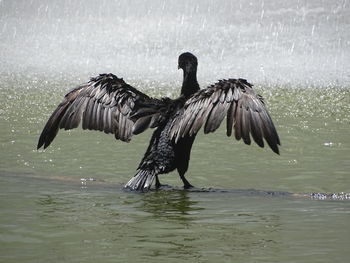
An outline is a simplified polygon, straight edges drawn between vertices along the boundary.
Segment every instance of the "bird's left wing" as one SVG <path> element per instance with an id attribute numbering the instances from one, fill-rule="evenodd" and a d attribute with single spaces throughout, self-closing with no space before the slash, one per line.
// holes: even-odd
<path id="1" fill-rule="evenodd" d="M 178 113 L 176 117 L 174 118 L 170 132 L 170 136 L 177 142 L 181 137 L 195 135 L 204 124 L 204 133 L 214 132 L 218 128 L 226 116 L 227 124 L 227 136 L 231 136 L 233 128 L 237 140 L 243 139 L 248 146 L 251 142 L 250 133 L 254 140 L 260 147 L 264 147 L 263 137 L 270 147 L 275 153 L 279 154 L 278 144 L 280 146 L 280 140 L 270 116 L 266 108 L 262 97 L 254 92 L 252 85 L 243 79 L 229 79 L 227 80 L 221 80 L 205 89 L 200 90 L 187 100 L 183 108 Z"/>
<path id="2" fill-rule="evenodd" d="M 160 118 L 160 114 L 156 112 L 158 106 L 163 104 L 162 100 L 152 98 L 141 92 L 124 82 L 124 80 L 112 74 L 102 74 L 77 87 L 66 94 L 63 100 L 52 114 L 44 128 L 39 139 L 38 146 L 39 149 L 43 145 L 45 149 L 51 143 L 57 134 L 59 129 L 69 130 L 78 127 L 82 120 L 82 129 L 105 131 L 103 132 L 114 134 L 115 138 L 124 141 L 129 142 L 133 134 L 137 134 L 142 132 L 149 127 L 156 127 Z M 149 108 L 146 116 L 141 116 L 131 117 L 132 113 L 136 110 L 140 111 L 146 106 Z"/>

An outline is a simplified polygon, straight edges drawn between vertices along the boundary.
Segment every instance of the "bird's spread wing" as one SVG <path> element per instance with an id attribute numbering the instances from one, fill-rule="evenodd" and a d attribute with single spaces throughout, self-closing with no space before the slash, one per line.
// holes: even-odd
<path id="1" fill-rule="evenodd" d="M 151 98 L 127 84 L 121 79 L 112 74 L 102 74 L 97 77 L 93 78 L 88 82 L 77 87 L 65 95 L 64 99 L 58 106 L 49 119 L 44 128 L 39 139 L 38 148 L 42 146 L 45 148 L 52 142 L 60 128 L 67 130 L 78 127 L 82 120 L 82 129 L 97 130 L 114 134 L 116 139 L 129 142 L 133 134 L 140 133 L 150 126 L 151 121 L 154 128 L 158 123 L 151 118 L 155 115 L 149 114 L 144 118 L 130 118 L 131 114 L 138 104 L 143 105 L 151 104 L 155 105 L 161 101 Z"/>
<path id="2" fill-rule="evenodd" d="M 264 147 L 263 137 L 275 153 L 279 153 L 278 145 L 280 145 L 280 141 L 274 125 L 261 96 L 257 95 L 252 88 L 252 85 L 243 79 L 230 79 L 228 80 L 221 80 L 215 84 L 192 95 L 183 108 L 177 115 L 174 120 L 170 131 L 170 135 L 176 142 L 181 138 L 188 135 L 190 136 L 197 133 L 204 124 L 204 133 L 214 132 L 218 128 L 226 115 L 227 131 L 227 136 L 231 136 L 233 128 L 236 140 L 242 139 L 247 144 L 251 144 L 250 134 L 260 147 Z"/>

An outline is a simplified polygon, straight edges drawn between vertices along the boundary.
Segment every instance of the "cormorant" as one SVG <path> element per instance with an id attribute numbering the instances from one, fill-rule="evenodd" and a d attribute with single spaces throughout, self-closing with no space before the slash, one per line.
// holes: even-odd
<path id="1" fill-rule="evenodd" d="M 204 125 L 204 133 L 214 132 L 226 116 L 227 136 L 231 136 L 233 129 L 236 140 L 242 139 L 248 146 L 251 142 L 250 133 L 259 147 L 264 147 L 263 137 L 274 152 L 279 154 L 280 141 L 274 125 L 265 106 L 263 98 L 255 93 L 251 85 L 244 79 L 228 79 L 221 80 L 205 89 L 200 89 L 196 76 L 198 63 L 196 57 L 192 54 L 187 52 L 180 55 L 178 61 L 178 68 L 183 70 L 183 81 L 180 96 L 176 99 L 164 98 L 158 99 L 150 97 L 134 88 L 113 74 L 101 74 L 88 82 L 77 87 L 65 95 L 64 99 L 52 114 L 45 126 L 40 136 L 37 148 L 48 147 L 55 137 L 59 129 L 63 128 L 66 130 L 76 128 L 82 120 L 82 129 L 97 130 L 114 134 L 115 138 L 126 142 L 130 141 L 132 136 L 140 133 L 149 128 L 155 128 L 147 150 L 134 176 L 124 187 L 134 190 L 148 191 L 154 180 L 157 189 L 161 186 L 158 175 L 168 173 L 177 169 L 185 189 L 193 187 L 187 180 L 185 176 L 189 164 L 191 148 L 199 129 Z"/>

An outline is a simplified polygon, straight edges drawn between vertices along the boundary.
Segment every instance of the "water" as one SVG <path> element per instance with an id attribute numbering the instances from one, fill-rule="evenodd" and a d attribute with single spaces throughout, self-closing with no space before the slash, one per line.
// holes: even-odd
<path id="1" fill-rule="evenodd" d="M 243 262 L 343 262 L 348 256 L 348 233 L 349 203 L 291 199 L 213 193 L 194 193 L 183 191 L 165 191 L 153 192 L 142 195 L 126 193 L 116 187 L 96 186 L 82 189 L 69 183 L 33 179 L 27 180 L 12 175 L 8 177 L 1 177 L 1 193 L 6 192 L 6 201 L 2 201 L 2 209 L 1 226 L 7 225 L 1 235 L 1 255 L 3 262 L 127 262 L 160 262 L 166 260 L 172 262 L 186 262 L 190 261 L 203 262 L 230 262 L 234 261 Z M 4 183 L 12 183 L 11 191 L 3 189 Z M 5 220 L 7 216 L 11 216 L 11 222 Z"/>
<path id="2" fill-rule="evenodd" d="M 103 134 L 78 130 L 60 133 L 52 145 L 45 151 L 35 151 L 38 136 L 49 114 L 65 92 L 63 87 L 71 81 L 51 82 L 44 79 L 21 77 L 17 75 L 16 79 L 3 78 L 1 93 L 1 179 L 0 257 L 2 262 L 121 262 L 131 261 L 138 262 L 185 261 L 212 262 L 219 259 L 223 262 L 241 261 L 256 262 L 341 262 L 348 257 L 350 202 L 343 200 L 313 200 L 310 195 L 298 196 L 280 194 L 272 195 L 262 191 L 283 191 L 297 193 L 323 192 L 327 193 L 350 192 L 350 144 L 348 132 L 350 113 L 349 88 L 333 87 L 300 88 L 296 87 L 260 87 L 256 88 L 265 96 L 282 140 L 281 156 L 277 156 L 268 149 L 261 149 L 254 145 L 249 147 L 226 137 L 223 127 L 214 134 L 205 136 L 200 134 L 194 147 L 188 177 L 191 183 L 199 187 L 222 189 L 226 191 L 194 192 L 175 190 L 152 191 L 146 194 L 136 194 L 123 191 L 123 184 L 132 176 L 137 164 L 146 148 L 150 133 L 136 136 L 130 144 L 115 141 L 113 137 Z M 180 181 L 176 173 L 161 176 L 161 182 L 180 187 Z M 97 178 L 82 184 L 81 178 Z"/>
<path id="3" fill-rule="evenodd" d="M 346 262 L 348 258 L 350 203 L 347 199 L 316 196 L 312 198 L 311 193 L 346 193 L 350 193 L 350 108 L 349 1 L 284 1 L 235 1 L 148 2 L 138 1 L 61 1 L 57 3 L 41 0 L 37 1 L 0 1 L 0 233 L 0 262 L 276 262 Z M 199 80 L 202 88 L 220 78 L 243 77 L 254 83 L 257 91 L 264 96 L 282 141 L 281 156 L 275 155 L 268 149 L 261 149 L 255 145 L 247 146 L 225 135 L 224 125 L 214 134 L 197 136 L 187 177 L 191 183 L 206 191 L 183 191 L 177 173 L 166 174 L 159 179 L 173 188 L 141 194 L 124 191 L 123 186 L 131 177 L 147 146 L 152 131 L 134 137 L 130 144 L 119 142 L 109 135 L 79 129 L 67 132 L 61 131 L 51 146 L 44 151 L 35 149 L 39 135 L 49 115 L 69 89 L 98 73 L 113 72 L 149 95 L 176 97 L 182 76 L 176 69 L 178 54 L 188 50 L 194 52 L 199 58 Z M 85 183 L 80 178 L 96 178 Z"/>

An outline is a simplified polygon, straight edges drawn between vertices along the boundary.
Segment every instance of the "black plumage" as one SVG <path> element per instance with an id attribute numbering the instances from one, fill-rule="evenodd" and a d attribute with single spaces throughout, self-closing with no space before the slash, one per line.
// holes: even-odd
<path id="1" fill-rule="evenodd" d="M 164 98 L 160 99 L 152 98 L 132 87 L 119 78 L 112 74 L 102 74 L 70 91 L 52 114 L 45 126 L 39 139 L 38 148 L 49 146 L 55 137 L 59 129 L 72 129 L 78 127 L 82 120 L 82 129 L 97 130 L 113 134 L 115 138 L 126 142 L 130 141 L 132 136 L 141 133 L 148 128 L 156 128 L 153 134 L 147 150 L 138 167 L 136 175 L 124 186 L 133 190 L 149 190 L 155 178 L 156 189 L 160 187 L 158 175 L 167 173 L 177 169 L 186 189 L 193 186 L 184 178 L 189 164 L 191 148 L 199 129 L 204 125 L 204 133 L 215 132 L 226 116 L 227 136 L 231 136 L 233 131 L 237 140 L 243 139 L 244 143 L 251 144 L 250 134 L 260 147 L 264 147 L 264 139 L 273 151 L 279 155 L 280 140 L 262 97 L 254 92 L 252 85 L 243 79 L 235 79 L 221 80 L 205 89 L 200 89 L 196 78 L 197 68 L 197 58 L 189 52 L 179 55 L 178 67 L 182 69 L 184 74 L 180 97 L 176 99 Z"/>

